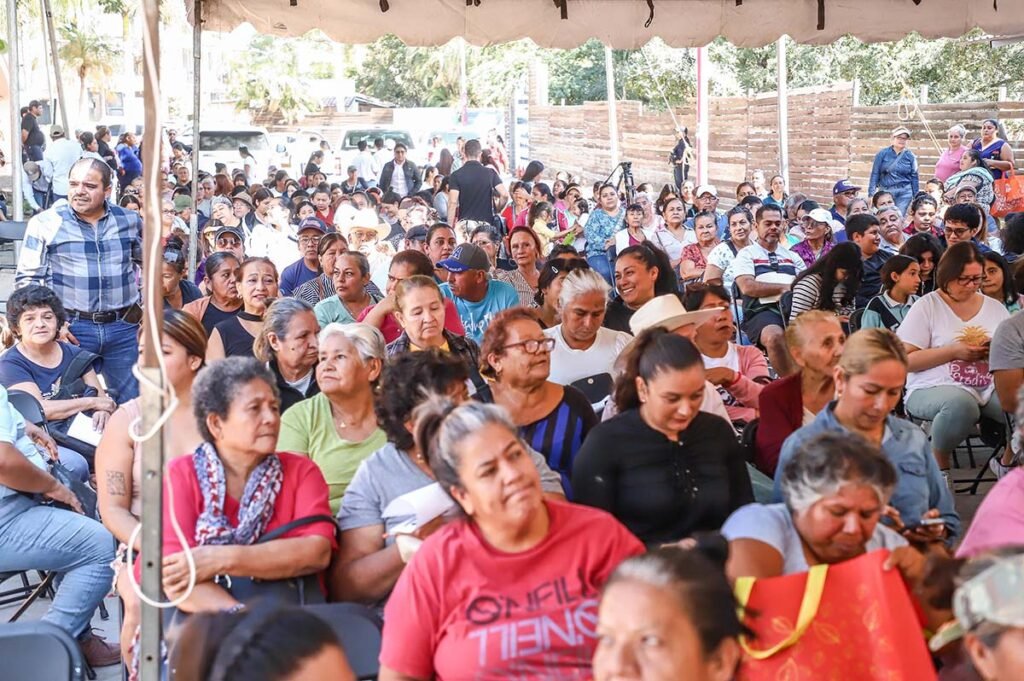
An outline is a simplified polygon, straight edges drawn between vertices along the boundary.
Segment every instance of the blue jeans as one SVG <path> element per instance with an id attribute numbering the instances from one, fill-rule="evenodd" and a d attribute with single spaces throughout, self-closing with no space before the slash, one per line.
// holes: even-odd
<path id="1" fill-rule="evenodd" d="M 79 480 L 83 482 L 88 483 L 90 476 L 89 465 L 84 456 L 70 449 L 58 445 L 58 451 L 60 463 L 66 468 Z"/>
<path id="2" fill-rule="evenodd" d="M 98 355 L 100 359 L 97 363 L 97 371 L 102 374 L 108 387 L 116 392 L 117 402 L 122 403 L 139 396 L 138 383 L 131 370 L 138 360 L 138 324 L 130 324 L 122 320 L 101 324 L 77 318 L 70 326 L 71 333 L 78 339 L 81 348 Z"/>
<path id="3" fill-rule="evenodd" d="M 892 194 L 895 203 L 899 210 L 901 215 L 906 215 L 908 209 L 913 199 L 913 194 L 909 186 L 897 188 L 880 188 Z"/>
<path id="4" fill-rule="evenodd" d="M 46 570 L 62 573 L 62 579 L 50 608 L 43 620 L 59 626 L 76 638 L 87 630 L 95 610 L 112 588 L 113 572 L 110 566 L 115 554 L 113 536 L 98 522 L 73 512 L 39 504 L 28 497 L 20 496 L 0 501 L 4 509 L 0 517 L 0 571 Z"/>
<path id="5" fill-rule="evenodd" d="M 906 401 L 907 411 L 913 416 L 933 421 L 930 430 L 933 450 L 946 454 L 953 452 L 956 447 L 967 438 L 982 416 L 998 422 L 1002 422 L 1003 412 L 997 396 L 994 392 L 986 404 L 980 406 L 973 396 L 965 390 L 954 386 L 936 386 L 915 390 Z"/>
<path id="6" fill-rule="evenodd" d="M 613 285 L 613 274 L 610 263 L 610 259 L 606 253 L 594 255 L 587 255 L 586 259 L 591 268 L 599 274 L 611 285 Z"/>

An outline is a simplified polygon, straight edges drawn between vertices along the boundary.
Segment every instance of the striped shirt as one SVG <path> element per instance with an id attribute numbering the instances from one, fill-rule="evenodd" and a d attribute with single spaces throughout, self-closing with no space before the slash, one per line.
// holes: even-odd
<path id="1" fill-rule="evenodd" d="M 823 277 L 819 274 L 810 274 L 796 282 L 792 289 L 793 294 L 790 316 L 790 322 L 804 312 L 815 309 L 824 309 L 824 304 L 821 299 L 823 282 Z M 844 305 L 843 299 L 846 295 L 846 288 L 844 282 L 839 282 L 834 289 L 832 299 L 832 306 L 838 315 L 850 316 L 855 309 L 852 303 Z"/>
<path id="2" fill-rule="evenodd" d="M 542 454 L 550 467 L 560 475 L 568 499 L 572 500 L 571 481 L 572 467 L 575 457 L 588 433 L 598 424 L 598 420 L 587 398 L 578 390 L 571 386 L 565 386 L 562 400 L 558 404 L 548 415 L 538 421 L 519 427 L 520 435 L 530 447 Z"/>
<path id="3" fill-rule="evenodd" d="M 59 200 L 49 209 L 31 219 L 28 224 L 15 278 L 15 289 L 32 284 L 44 285 L 52 289 L 67 309 L 85 312 L 102 312 L 119 310 L 140 302 L 136 263 L 141 262 L 142 246 L 142 221 L 138 213 L 108 204 L 105 212 L 94 226 L 83 220 L 75 213 L 66 200 Z"/>
<path id="4" fill-rule="evenodd" d="M 766 281 L 776 284 L 782 284 L 787 277 L 790 283 L 801 272 L 806 268 L 804 260 L 779 244 L 773 251 L 768 251 L 757 241 L 738 251 L 733 263 L 734 280 L 744 276 L 751 276 L 757 281 Z M 747 319 L 757 313 L 769 309 L 779 309 L 775 302 L 767 303 L 744 295 L 744 314 Z"/>

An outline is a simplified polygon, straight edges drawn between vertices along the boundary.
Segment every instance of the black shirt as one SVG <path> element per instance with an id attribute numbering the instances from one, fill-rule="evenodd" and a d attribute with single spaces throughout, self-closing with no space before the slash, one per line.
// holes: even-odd
<path id="1" fill-rule="evenodd" d="M 236 314 L 218 324 L 214 327 L 219 332 L 225 352 L 225 357 L 255 357 L 253 347 L 255 339 L 241 324 Z"/>
<path id="2" fill-rule="evenodd" d="M 22 120 L 21 129 L 29 132 L 25 144 L 27 146 L 45 146 L 45 137 L 38 125 L 36 116 L 31 113 L 26 113 Z"/>
<path id="3" fill-rule="evenodd" d="M 458 204 L 458 219 L 491 222 L 494 214 L 492 195 L 495 187 L 501 185 L 501 181 L 495 170 L 484 166 L 478 161 L 468 161 L 461 167 L 452 173 L 449 179 L 449 189 L 459 191 Z"/>
<path id="4" fill-rule="evenodd" d="M 607 305 L 605 317 L 602 325 L 607 328 L 617 331 L 621 331 L 627 333 L 632 333 L 629 323 L 634 311 L 626 305 L 624 301 L 617 294 Z"/>
<path id="5" fill-rule="evenodd" d="M 201 323 L 208 337 L 212 334 L 213 329 L 219 324 L 231 318 L 236 317 L 241 307 L 233 311 L 225 311 L 218 308 L 211 302 L 207 307 Z"/>
<path id="6" fill-rule="evenodd" d="M 881 283 L 880 270 L 892 254 L 882 249 L 863 261 L 861 284 L 856 294 L 855 305 L 857 309 L 864 308 L 870 300 L 881 292 Z"/>
<path id="7" fill-rule="evenodd" d="M 599 425 L 590 433 L 574 460 L 572 482 L 574 502 L 608 510 L 642 541 L 650 545 L 676 541 L 702 531 L 717 531 L 734 510 L 754 500 L 749 476 L 741 448 L 731 427 L 720 417 L 700 411 L 675 443 L 646 424 L 637 409 L 631 409 Z"/>

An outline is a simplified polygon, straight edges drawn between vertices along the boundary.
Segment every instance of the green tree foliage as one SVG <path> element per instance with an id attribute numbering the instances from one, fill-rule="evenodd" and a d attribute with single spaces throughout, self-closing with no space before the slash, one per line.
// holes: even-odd
<path id="1" fill-rule="evenodd" d="M 92 27 L 67 24 L 59 28 L 59 58 L 68 66 L 74 70 L 80 81 L 78 113 L 83 120 L 87 116 L 88 110 L 86 95 L 88 83 L 92 82 L 102 90 L 107 80 L 113 73 L 116 59 L 120 56 L 120 49 L 106 38 L 102 36 Z"/>
<path id="2" fill-rule="evenodd" d="M 302 75 L 294 46 L 288 41 L 278 40 L 270 36 L 258 35 L 253 37 L 247 49 L 238 52 L 230 67 L 231 76 L 228 94 L 238 101 L 237 108 L 241 110 L 247 109 L 272 113 L 285 123 L 294 123 L 303 116 L 318 108 L 318 103 L 307 94 L 314 91 L 309 83 Z"/>

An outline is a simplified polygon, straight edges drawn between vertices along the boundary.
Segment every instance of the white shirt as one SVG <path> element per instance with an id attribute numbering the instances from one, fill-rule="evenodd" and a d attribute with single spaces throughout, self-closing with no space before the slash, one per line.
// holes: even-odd
<path id="1" fill-rule="evenodd" d="M 245 255 L 253 257 L 265 257 L 270 259 L 274 264 L 279 274 L 296 260 L 298 254 L 297 237 L 293 226 L 289 225 L 284 231 L 280 231 L 273 227 L 255 221 L 252 231 L 245 243 Z"/>
<path id="2" fill-rule="evenodd" d="M 630 334 L 603 327 L 599 328 L 593 344 L 585 350 L 575 350 L 566 343 L 561 331 L 561 324 L 543 331 L 545 335 L 555 339 L 556 343 L 551 355 L 549 381 L 563 385 L 569 385 L 578 380 L 604 374 L 613 375 L 613 367 L 616 360 L 632 339 Z M 604 407 L 606 399 L 595 405 L 595 412 Z"/>
<path id="3" fill-rule="evenodd" d="M 352 165 L 356 166 L 356 176 L 368 182 L 372 182 L 377 179 L 377 174 L 380 173 L 380 168 L 377 164 L 377 160 L 373 156 L 369 149 L 364 149 L 358 153 L 352 161 Z M 341 168 L 347 172 L 348 168 Z"/>
<path id="4" fill-rule="evenodd" d="M 1009 318 L 1009 314 L 1004 305 L 993 299 L 978 293 L 984 302 L 978 313 L 968 321 L 961 320 L 945 302 L 938 291 L 932 291 L 913 304 L 897 331 L 897 335 L 902 341 L 922 349 L 937 348 L 956 341 L 965 326 L 980 326 L 992 337 L 1000 323 Z M 907 398 L 917 390 L 939 386 L 953 386 L 966 390 L 981 404 L 987 403 L 995 390 L 988 361 L 972 362 L 955 360 L 920 372 L 911 372 L 907 379 Z"/>
<path id="5" fill-rule="evenodd" d="M 391 185 L 390 189 L 402 197 L 408 196 L 409 189 L 405 174 L 405 165 L 404 163 L 400 165 L 396 163 L 394 166 L 394 170 L 391 179 Z"/>
<path id="6" fill-rule="evenodd" d="M 51 143 L 45 150 L 43 160 L 41 164 L 41 169 L 45 177 L 51 181 L 53 194 L 65 197 L 69 194 L 69 174 L 72 167 L 83 155 L 83 150 L 80 144 L 65 138 L 59 138 Z"/>
<path id="7" fill-rule="evenodd" d="M 386 147 L 372 153 L 374 165 L 373 166 L 374 171 L 373 180 L 379 183 L 380 173 L 385 163 L 393 158 L 393 152 L 390 152 Z"/>

